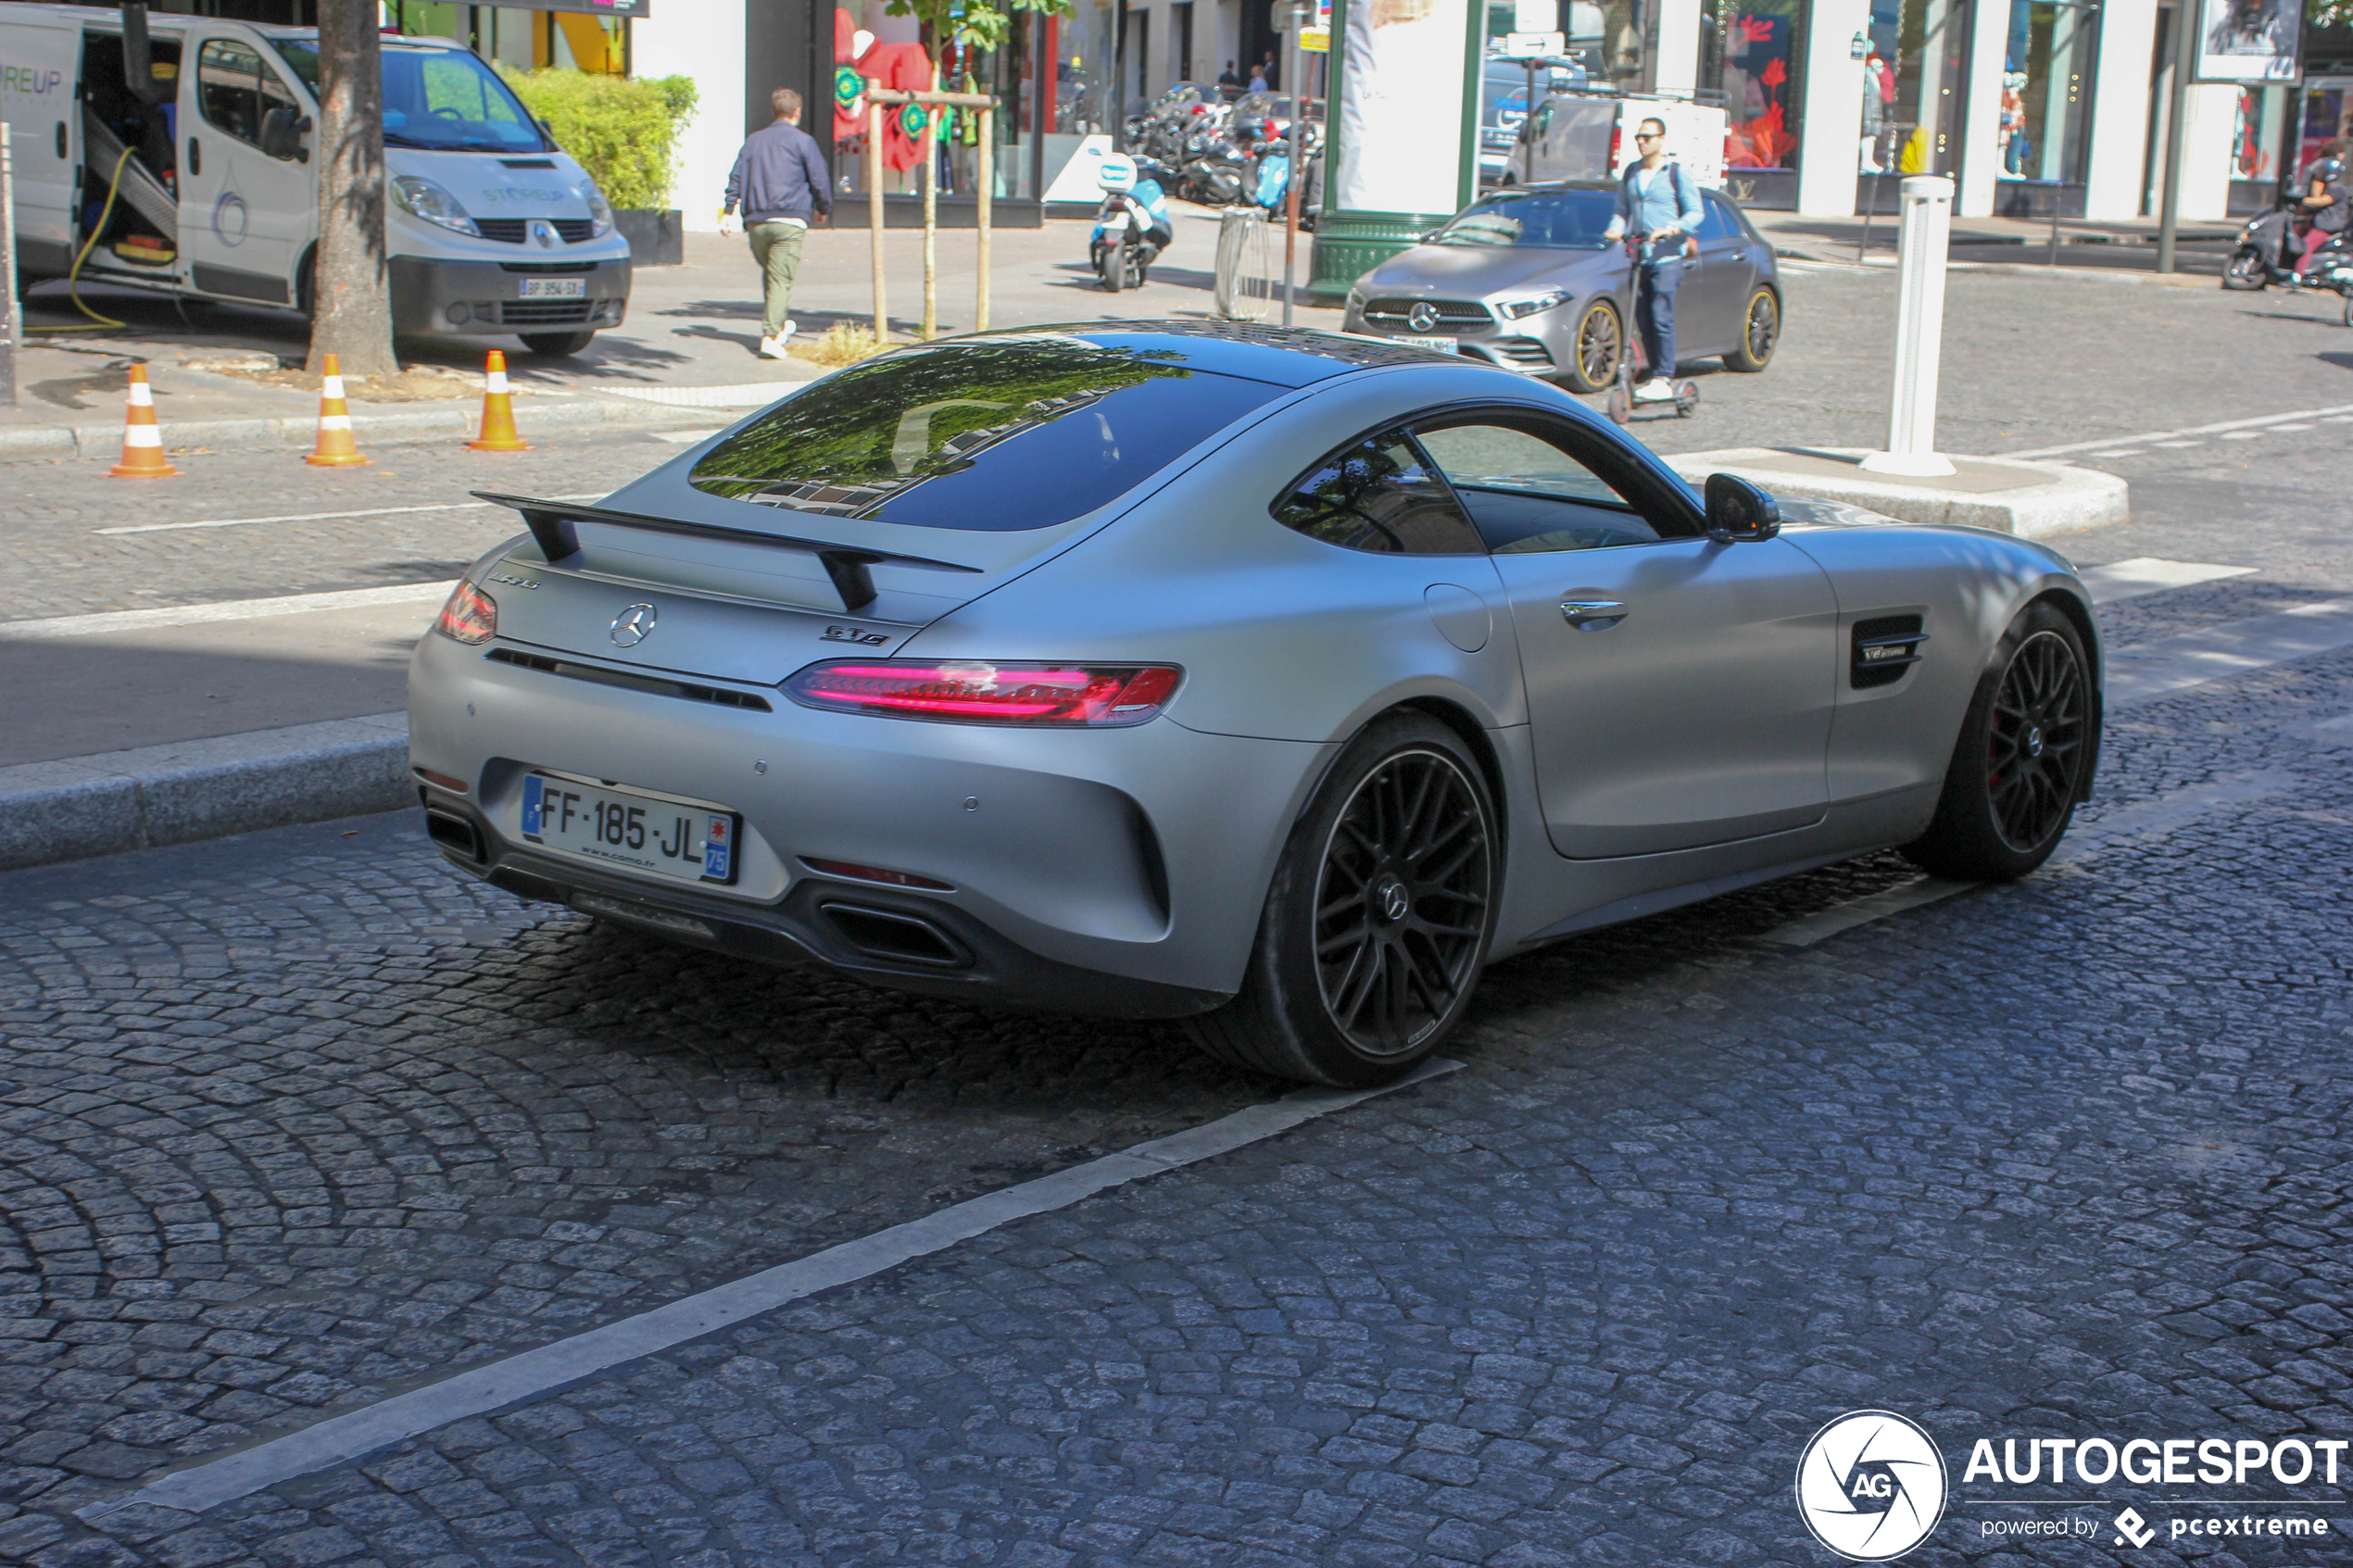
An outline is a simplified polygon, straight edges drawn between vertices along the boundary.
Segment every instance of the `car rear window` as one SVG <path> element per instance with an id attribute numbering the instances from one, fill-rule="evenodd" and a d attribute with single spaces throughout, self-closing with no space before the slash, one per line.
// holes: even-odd
<path id="1" fill-rule="evenodd" d="M 939 528 L 1002 532 L 1046 528 L 1083 515 L 1127 490 L 1209 435 L 1279 395 L 1285 387 L 1188 368 L 1171 351 L 1104 346 L 1069 336 L 902 350 L 840 371 L 769 410 L 713 446 L 693 466 L 688 482 L 707 493 L 764 506 Z"/>

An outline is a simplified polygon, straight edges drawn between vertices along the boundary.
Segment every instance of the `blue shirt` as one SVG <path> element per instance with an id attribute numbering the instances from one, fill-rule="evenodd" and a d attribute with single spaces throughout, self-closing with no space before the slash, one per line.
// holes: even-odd
<path id="1" fill-rule="evenodd" d="M 1619 216 L 1625 217 L 1631 231 L 1640 236 L 1673 226 L 1687 234 L 1696 234 L 1704 220 L 1695 182 L 1670 159 L 1655 170 L 1644 170 L 1638 163 L 1629 169 L 1618 196 Z"/>
<path id="2" fill-rule="evenodd" d="M 751 135 L 743 145 L 729 178 L 724 195 L 725 209 L 740 209 L 746 225 L 783 219 L 806 223 L 813 214 L 828 213 L 832 203 L 829 177 L 814 139 L 788 122 L 779 119 Z"/>

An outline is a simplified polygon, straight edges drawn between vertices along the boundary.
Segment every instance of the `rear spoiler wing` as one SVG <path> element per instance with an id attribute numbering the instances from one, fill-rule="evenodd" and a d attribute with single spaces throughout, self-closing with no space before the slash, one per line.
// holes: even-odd
<path id="1" fill-rule="evenodd" d="M 841 597 L 845 613 L 855 613 L 875 600 L 876 594 L 868 570 L 872 564 L 889 563 L 963 572 L 981 572 L 983 568 L 907 554 L 569 503 L 474 490 L 476 498 L 517 510 L 550 565 L 579 553 L 575 522 L 809 552 L 816 556 Z"/>

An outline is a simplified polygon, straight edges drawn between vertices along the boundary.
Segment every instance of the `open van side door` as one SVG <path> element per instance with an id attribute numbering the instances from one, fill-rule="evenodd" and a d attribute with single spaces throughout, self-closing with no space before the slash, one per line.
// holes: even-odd
<path id="1" fill-rule="evenodd" d="M 74 210 L 81 158 L 79 85 L 81 29 L 44 18 L 0 15 L 0 117 L 10 128 L 19 269 L 29 277 L 64 275 L 70 266 L 77 235 Z"/>

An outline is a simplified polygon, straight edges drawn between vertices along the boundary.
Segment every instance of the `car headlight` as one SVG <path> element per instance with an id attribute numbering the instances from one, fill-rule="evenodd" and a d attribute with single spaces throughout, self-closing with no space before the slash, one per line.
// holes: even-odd
<path id="1" fill-rule="evenodd" d="M 588 206 L 592 226 L 592 237 L 600 237 L 611 232 L 614 226 L 613 209 L 592 178 L 584 180 L 577 190 Z"/>
<path id="2" fill-rule="evenodd" d="M 1533 298 L 1504 303 L 1498 308 L 1506 319 L 1516 320 L 1554 308 L 1567 301 L 1571 296 L 1567 291 L 1555 290 Z"/>
<path id="3" fill-rule="evenodd" d="M 1360 287 L 1352 286 L 1346 297 L 1345 309 L 1351 313 L 1361 313 L 1365 304 L 1365 297 Z"/>
<path id="4" fill-rule="evenodd" d="M 466 214 L 455 196 L 434 182 L 414 176 L 397 176 L 390 182 L 394 198 L 404 210 L 424 220 L 455 232 L 479 237 L 480 232 L 473 220 Z"/>

